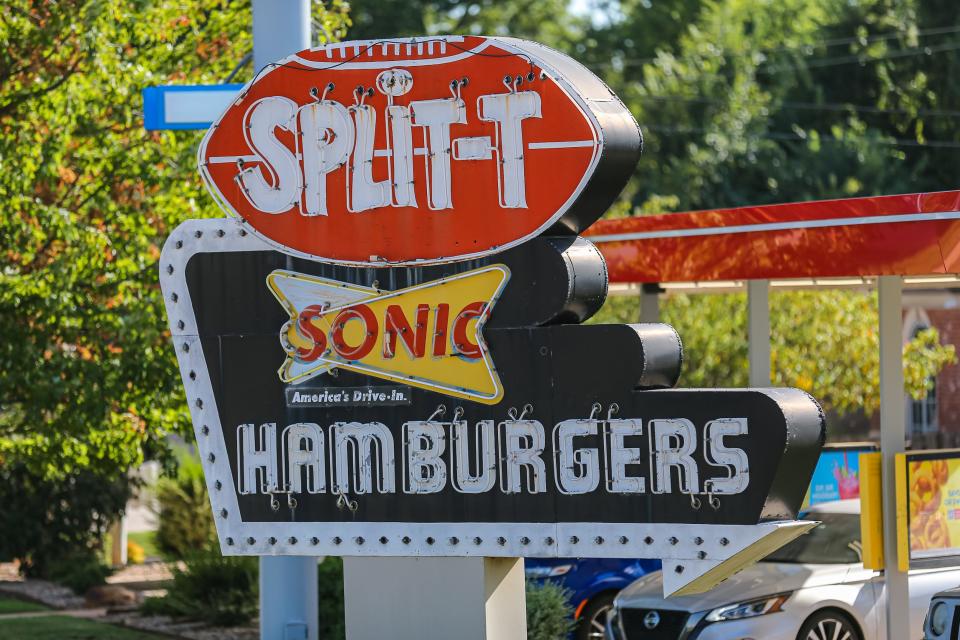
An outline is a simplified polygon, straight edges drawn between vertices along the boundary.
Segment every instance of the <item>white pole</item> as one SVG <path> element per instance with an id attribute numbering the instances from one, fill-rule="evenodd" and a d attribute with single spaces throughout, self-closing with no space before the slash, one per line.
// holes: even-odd
<path id="1" fill-rule="evenodd" d="M 894 460 L 896 454 L 905 451 L 905 413 L 902 357 L 902 279 L 898 276 L 880 276 L 878 284 L 880 363 L 880 407 L 884 551 L 885 562 L 886 618 L 887 640 L 910 637 L 909 620 L 910 616 L 908 575 L 899 570 L 897 560 L 896 493 Z"/>
<path id="2" fill-rule="evenodd" d="M 748 343 L 749 387 L 769 387 L 771 383 L 771 366 L 769 295 L 769 280 L 749 280 L 747 284 L 748 306 Z"/>
<path id="3" fill-rule="evenodd" d="M 318 578 L 316 557 L 283 557 L 265 556 L 260 558 L 260 640 L 318 640 Z M 258 72 L 265 66 L 311 46 L 311 0 L 252 0 L 254 52 L 254 73 Z"/>

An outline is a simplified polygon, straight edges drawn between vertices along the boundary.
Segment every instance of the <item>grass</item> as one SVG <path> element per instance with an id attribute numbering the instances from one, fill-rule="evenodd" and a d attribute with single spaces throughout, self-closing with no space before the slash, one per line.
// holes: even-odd
<path id="1" fill-rule="evenodd" d="M 82 619 L 65 616 L 42 616 L 30 618 L 0 619 L 0 640 L 160 640 L 161 636 Z"/>
<path id="2" fill-rule="evenodd" d="M 0 597 L 0 615 L 5 614 L 30 612 L 43 611 L 48 609 L 48 607 L 35 603 L 12 598 L 6 598 Z"/>

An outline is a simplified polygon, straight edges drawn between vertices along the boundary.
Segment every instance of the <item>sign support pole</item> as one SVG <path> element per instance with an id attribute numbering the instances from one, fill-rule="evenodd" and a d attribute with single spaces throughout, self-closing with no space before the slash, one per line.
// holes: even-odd
<path id="1" fill-rule="evenodd" d="M 318 640 L 318 558 L 297 556 L 261 556 L 260 561 L 260 640 Z M 254 53 L 254 73 L 258 72 L 266 65 L 311 46 L 310 0 L 252 0 Z"/>
<path id="2" fill-rule="evenodd" d="M 883 518 L 887 638 L 909 638 L 909 586 L 907 573 L 899 570 L 897 552 L 897 525 L 895 471 L 895 456 L 905 450 L 905 415 L 902 358 L 902 279 L 898 276 L 880 276 L 878 282 L 880 365 L 880 405 Z"/>
<path id="3" fill-rule="evenodd" d="M 750 387 L 769 387 L 771 383 L 770 344 L 769 280 L 748 280 L 747 285 L 748 307 L 748 341 L 749 383 Z"/>
<path id="4" fill-rule="evenodd" d="M 420 558 L 398 557 L 344 557 L 345 618 L 347 639 L 392 638 L 400 640 L 526 640 L 526 616 L 524 562 L 522 558 L 444 557 Z"/>

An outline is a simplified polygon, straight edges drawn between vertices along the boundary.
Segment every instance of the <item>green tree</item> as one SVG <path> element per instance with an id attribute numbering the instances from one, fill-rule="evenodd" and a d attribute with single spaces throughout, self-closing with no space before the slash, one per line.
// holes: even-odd
<path id="1" fill-rule="evenodd" d="M 770 295 L 771 333 L 771 371 L 773 385 L 796 387 L 808 392 L 824 404 L 825 408 L 843 414 L 862 410 L 869 416 L 879 408 L 879 358 L 877 295 L 837 290 L 777 292 Z M 684 365 L 680 387 L 744 387 L 748 385 L 746 294 L 680 294 L 667 296 L 661 303 L 661 319 L 676 328 L 684 345 Z M 925 397 L 932 377 L 946 364 L 957 362 L 954 345 L 941 345 L 935 328 L 921 332 L 904 346 L 905 388 L 915 398 Z M 613 323 L 636 322 L 639 314 L 638 297 L 611 297 L 590 323 Z"/>
<path id="2" fill-rule="evenodd" d="M 37 478 L 101 477 L 108 483 L 148 457 L 163 457 L 165 434 L 186 431 L 189 421 L 168 333 L 156 274 L 159 249 L 170 230 L 184 218 L 220 215 L 201 187 L 194 156 L 200 132 L 148 132 L 143 130 L 141 88 L 158 83 L 220 83 L 251 48 L 249 3 L 225 0 L 136 1 L 106 0 L 10 0 L 0 5 L 0 152 L 0 372 L 0 465 L 26 466 Z M 345 3 L 317 5 L 315 17 L 325 34 L 341 34 L 346 25 Z M 116 514 L 115 502 L 103 502 L 101 513 Z M 0 487 L 0 505 L 8 502 L 3 494 L 23 487 Z"/>
<path id="3" fill-rule="evenodd" d="M 477 35 L 505 35 L 530 39 L 570 51 L 583 36 L 586 20 L 573 15 L 569 10 L 569 0 L 351 0 L 351 26 L 349 33 L 350 39 L 368 39 L 446 34 Z"/>

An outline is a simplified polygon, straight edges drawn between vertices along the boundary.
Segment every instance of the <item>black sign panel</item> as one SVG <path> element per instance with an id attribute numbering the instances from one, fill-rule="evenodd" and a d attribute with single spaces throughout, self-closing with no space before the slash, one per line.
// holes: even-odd
<path id="1" fill-rule="evenodd" d="M 799 390 L 670 390 L 679 375 L 682 349 L 678 335 L 667 325 L 570 325 L 592 313 L 603 300 L 606 283 L 602 260 L 586 241 L 543 238 L 485 261 L 419 269 L 376 270 L 329 266 L 268 251 L 199 251 L 185 262 L 185 282 L 226 452 L 229 474 L 218 481 L 237 493 L 238 516 L 243 523 L 670 523 L 742 525 L 795 518 L 823 439 L 823 416 L 816 402 Z M 512 274 L 482 333 L 503 387 L 502 401 L 485 404 L 348 370 L 329 371 L 302 385 L 284 383 L 276 372 L 287 353 L 278 335 L 289 317 L 265 284 L 270 273 L 283 270 L 376 288 L 385 294 L 487 265 L 504 264 Z M 296 394 L 350 397 L 394 398 L 401 387 L 406 402 L 290 401 Z"/>

